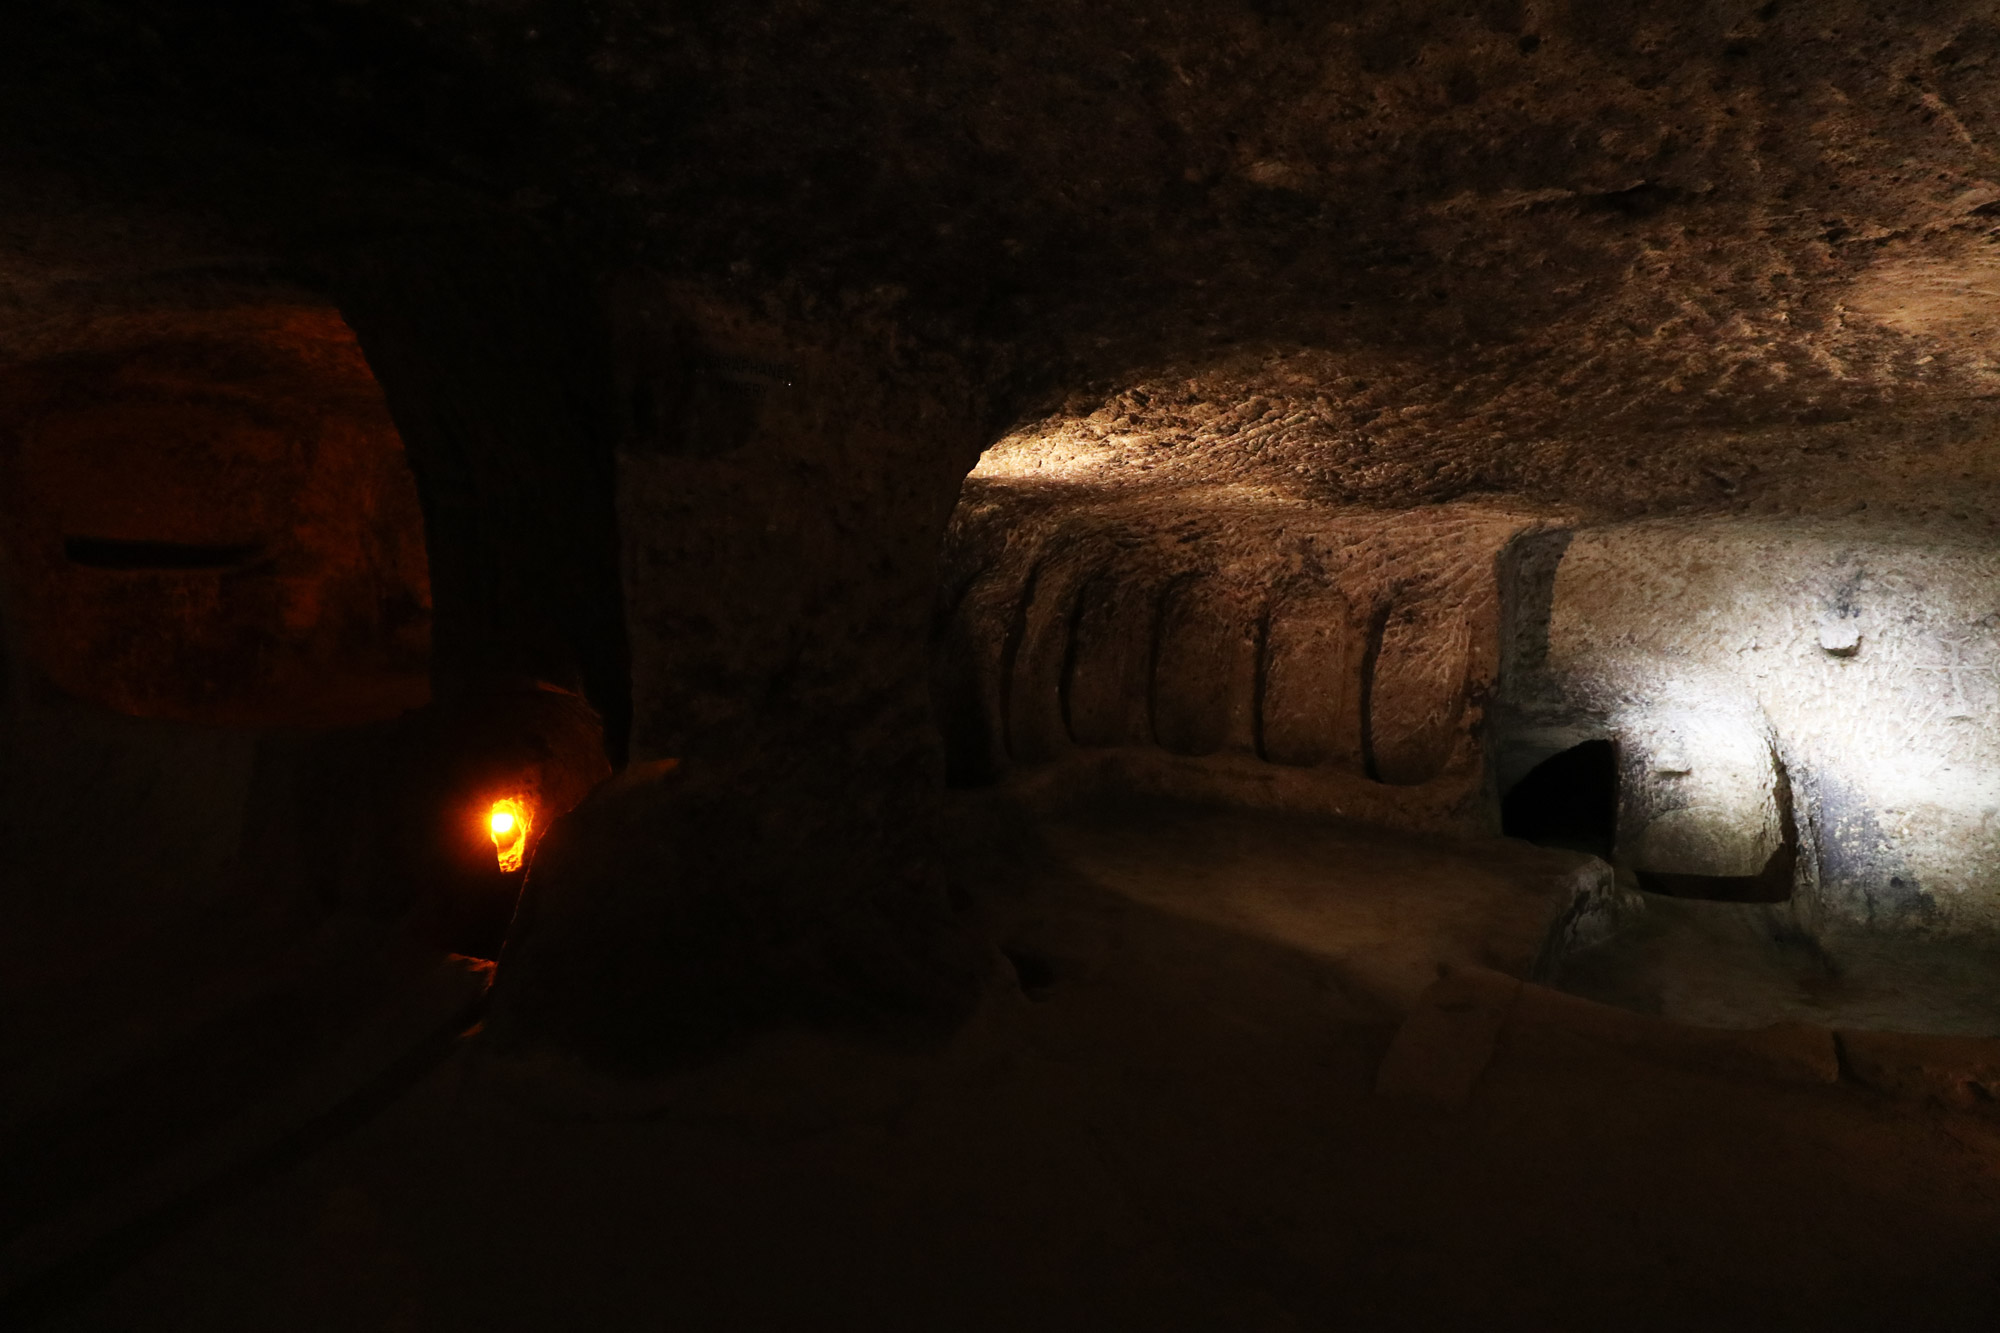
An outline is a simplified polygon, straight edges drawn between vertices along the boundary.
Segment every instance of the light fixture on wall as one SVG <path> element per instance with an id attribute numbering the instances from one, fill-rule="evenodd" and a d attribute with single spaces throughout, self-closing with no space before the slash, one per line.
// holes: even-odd
<path id="1" fill-rule="evenodd" d="M 487 820 L 488 833 L 495 847 L 499 868 L 503 873 L 519 870 L 524 863 L 530 822 L 530 815 L 525 803 L 513 798 L 504 798 L 493 801 Z"/>

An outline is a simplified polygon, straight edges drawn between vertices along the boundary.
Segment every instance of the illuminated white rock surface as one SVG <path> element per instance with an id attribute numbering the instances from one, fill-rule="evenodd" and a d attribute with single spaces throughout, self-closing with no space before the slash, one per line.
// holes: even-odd
<path id="1" fill-rule="evenodd" d="M 1531 711 L 1564 713 L 1618 739 L 1625 790 L 1618 849 L 1636 868 L 1708 875 L 1753 875 L 1793 824 L 1799 852 L 1796 879 L 1803 912 L 1888 927 L 1970 931 L 2000 926 L 2000 642 L 2000 552 L 1917 533 L 1856 532 L 1837 523 L 1661 521 L 1580 531 L 1567 548 L 1555 579 L 1545 679 L 1523 683 L 1522 702 Z M 1826 648 L 1829 622 L 1852 629 L 1831 652 Z"/>

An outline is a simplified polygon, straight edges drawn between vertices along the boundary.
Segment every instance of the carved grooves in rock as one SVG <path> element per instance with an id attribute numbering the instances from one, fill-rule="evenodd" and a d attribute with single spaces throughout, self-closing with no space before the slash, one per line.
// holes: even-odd
<path id="1" fill-rule="evenodd" d="M 1031 596 L 1024 598 L 1025 613 L 1010 676 L 1009 752 L 1016 762 L 1033 763 L 1057 759 L 1071 747 L 1061 711 L 1065 665 L 1071 658 L 1076 605 L 1080 594 L 1080 581 L 1073 565 L 1051 562 L 1044 566 Z"/>
<path id="2" fill-rule="evenodd" d="M 1364 774 L 1370 780 L 1380 782 L 1382 778 L 1376 751 L 1375 733 L 1376 671 L 1392 608 L 1386 601 L 1373 610 L 1367 626 L 1360 674 L 1359 701 L 1359 736 Z"/>
<path id="3" fill-rule="evenodd" d="M 1372 658 L 1367 734 L 1377 780 L 1395 786 L 1419 786 L 1437 776 L 1449 762 L 1457 727 L 1465 706 L 1465 681 L 1469 653 L 1468 626 L 1463 617 L 1447 611 L 1441 616 L 1435 603 L 1419 600 L 1397 604 L 1387 616 Z"/>
<path id="4" fill-rule="evenodd" d="M 939 637 L 945 635 L 959 615 L 972 591 L 993 572 L 994 566 L 990 563 L 980 563 L 968 574 L 947 585 L 938 602 L 934 622 L 934 634 Z"/>
<path id="5" fill-rule="evenodd" d="M 1013 698 L 1015 690 L 1015 669 L 1021 643 L 1025 636 L 1030 606 L 1035 596 L 1044 568 L 1038 563 L 1029 569 L 1000 647 L 996 686 L 998 694 L 997 707 L 1001 746 L 1010 757 L 1016 757 L 1013 718 Z"/>
<path id="6" fill-rule="evenodd" d="M 1073 748 L 1153 746 L 1190 759 L 1229 752 L 1288 767 L 1348 771 L 1388 785 L 1411 786 L 1430 781 L 1449 763 L 1463 707 L 1468 625 L 1458 616 L 1427 617 L 1423 603 L 1386 602 L 1359 621 L 1342 592 L 1330 587 L 1292 587 L 1265 595 L 1212 572 L 1184 571 L 1165 580 L 1103 564 L 1086 573 L 1067 563 L 1043 561 L 1030 568 L 1013 598 L 958 595 L 953 622 L 942 635 L 938 695 L 953 774 L 998 777 L 1002 767 L 1054 761 Z"/>
<path id="7" fill-rule="evenodd" d="M 1252 698 L 1250 716 L 1254 752 L 1261 761 L 1272 762 L 1268 753 L 1266 735 L 1267 730 L 1266 703 L 1269 690 L 1269 648 L 1272 613 L 1271 606 L 1267 603 L 1257 618 L 1255 626 L 1255 640 L 1252 677 Z"/>
<path id="8" fill-rule="evenodd" d="M 1330 764 L 1359 771 L 1358 689 L 1354 677 L 1359 661 L 1359 631 L 1346 598 L 1333 588 L 1319 587 L 1290 590 L 1264 611 L 1256 713 L 1260 757 L 1267 762 L 1305 769 Z"/>
<path id="9" fill-rule="evenodd" d="M 1160 667 L 1166 644 L 1169 608 L 1183 595 L 1186 587 L 1195 582 L 1197 576 L 1188 574 L 1169 580 L 1154 599 L 1150 628 L 1146 677 L 1146 734 L 1155 746 L 1161 746 Z"/>
<path id="10" fill-rule="evenodd" d="M 1149 698 L 1152 642 L 1154 637 L 1154 594 L 1150 582 L 1125 582 L 1105 573 L 1091 580 L 1079 597 L 1073 633 L 1075 641 L 1067 668 L 1069 736 L 1074 744 L 1089 748 L 1150 744 Z"/>
<path id="11" fill-rule="evenodd" d="M 932 710 L 943 741 L 947 786 L 957 788 L 983 786 L 997 779 L 1002 766 L 992 711 L 1004 701 L 1004 690 L 997 700 L 984 649 L 975 632 L 977 617 L 974 603 L 990 599 L 999 580 L 992 565 L 986 565 L 941 593 L 932 635 Z"/>
<path id="12" fill-rule="evenodd" d="M 1228 750 L 1248 753 L 1253 747 L 1254 726 L 1248 714 L 1254 693 L 1254 617 L 1229 583 L 1216 578 L 1194 578 L 1181 583 L 1162 609 L 1153 701 L 1154 729 L 1158 744 L 1173 753 L 1195 758 Z"/>
<path id="13" fill-rule="evenodd" d="M 1099 573 L 1088 576 L 1081 581 L 1068 609 L 1064 649 L 1061 667 L 1057 677 L 1058 711 L 1064 735 L 1074 744 L 1082 743 L 1073 715 L 1072 699 L 1074 678 L 1077 670 L 1084 613 L 1090 597 L 1108 576 Z"/>

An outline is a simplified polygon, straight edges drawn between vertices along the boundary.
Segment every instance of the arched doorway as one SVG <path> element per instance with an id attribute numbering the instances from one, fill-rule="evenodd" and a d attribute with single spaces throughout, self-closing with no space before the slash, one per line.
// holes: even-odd
<path id="1" fill-rule="evenodd" d="M 1609 739 L 1594 739 L 1575 745 L 1541 761 L 1506 793 L 1501 804 L 1503 833 L 1539 844 L 1568 848 L 1611 859 L 1615 842 L 1618 806 L 1618 774 L 1616 745 Z"/>

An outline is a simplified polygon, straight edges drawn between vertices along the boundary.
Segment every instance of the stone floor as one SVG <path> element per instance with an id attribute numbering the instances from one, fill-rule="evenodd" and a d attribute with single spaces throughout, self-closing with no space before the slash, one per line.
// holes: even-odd
<path id="1" fill-rule="evenodd" d="M 939 1050 L 894 1050 L 831 1036 L 777 1035 L 719 1065 L 627 1092 L 617 1115 L 562 1071 L 494 1065 L 472 1039 L 377 1116 L 207 1209 L 46 1324 L 66 1330 L 797 1329 L 803 1330 L 1960 1329 L 2000 1328 L 2000 1120 L 1890 1101 L 1846 1082 L 1811 1086 L 1672 1065 L 1565 1030 L 1510 1028 L 1462 1110 L 1427 1110 L 1374 1095 L 1376 1072 L 1410 995 L 1442 961 L 1518 959 L 1546 909 L 1554 857 L 1513 844 L 1425 844 L 1259 817 L 1166 811 L 1026 827 L 996 824 L 964 844 L 987 871 L 993 921 L 1010 954 L 977 1018 Z"/>
<path id="2" fill-rule="evenodd" d="M 1985 940 L 1923 938 L 1834 929 L 1814 939 L 1785 928 L 1784 916 L 1765 905 L 1702 901 L 1645 894 L 1644 908 L 1614 940 L 1563 962 L 1560 985 L 1571 993 L 1685 1023 L 1719 1027 L 1754 1027 L 1784 1019 L 1841 1027 L 1988 1037 L 2000 1036 L 2000 950 Z"/>
<path id="3" fill-rule="evenodd" d="M 1091 813 L 1038 821 L 1036 834 L 1049 855 L 1042 875 L 1071 883 L 1084 898 L 1097 895 L 1284 948 L 1327 966 L 1352 1001 L 1394 1019 L 1436 978 L 1439 962 L 1473 962 L 1522 977 L 1540 965 L 1552 922 L 1569 907 L 1588 858 L 1505 839 L 1418 838 L 1307 818 L 1162 804 L 1094 809 Z M 1015 936 L 1033 941 L 1043 912 L 1066 922 L 1070 898 L 1048 883 L 1026 894 L 998 893 Z M 1085 947 L 1073 939 L 1055 949 Z"/>

